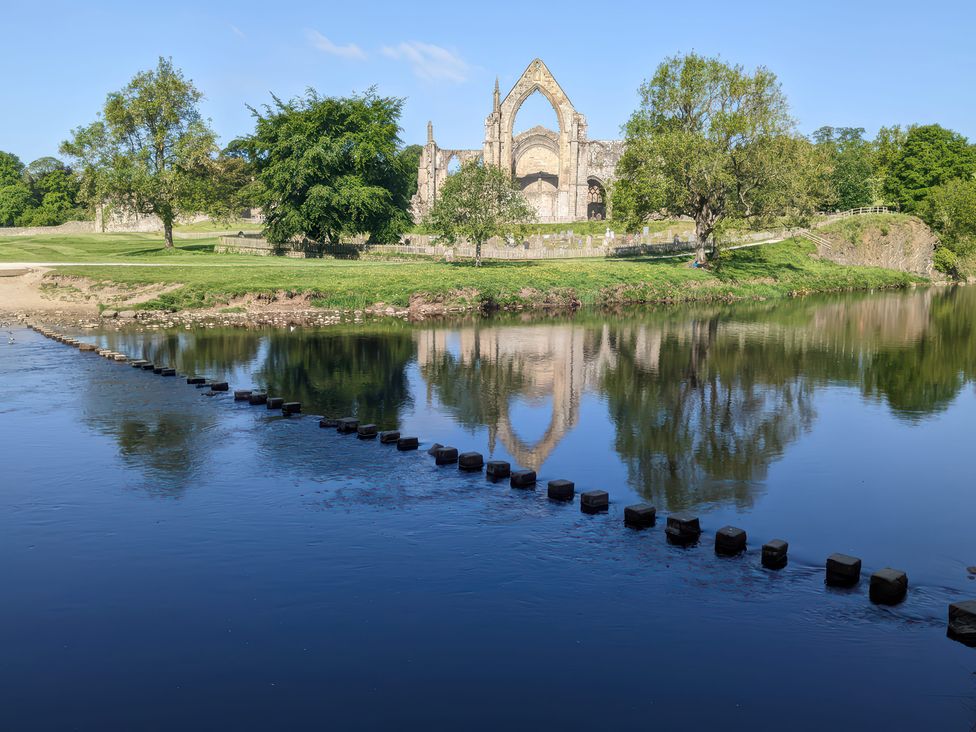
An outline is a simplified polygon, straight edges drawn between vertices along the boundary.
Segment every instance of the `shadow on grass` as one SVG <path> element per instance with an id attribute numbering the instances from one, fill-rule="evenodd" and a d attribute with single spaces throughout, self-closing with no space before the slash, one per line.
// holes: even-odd
<path id="1" fill-rule="evenodd" d="M 488 269 L 496 270 L 511 269 L 520 269 L 534 267 L 538 266 L 542 260 L 483 260 L 479 268 L 473 260 L 449 262 L 449 266 L 457 268 Z"/>

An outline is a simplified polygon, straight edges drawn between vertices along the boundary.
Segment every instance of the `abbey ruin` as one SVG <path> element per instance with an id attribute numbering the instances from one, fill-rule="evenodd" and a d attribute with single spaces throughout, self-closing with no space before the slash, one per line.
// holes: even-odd
<path id="1" fill-rule="evenodd" d="M 623 142 L 616 140 L 588 140 L 586 118 L 579 113 L 545 64 L 536 58 L 522 74 L 506 97 L 501 100 L 497 79 L 495 85 L 492 110 L 485 122 L 485 137 L 482 149 L 464 150 L 441 149 L 434 140 L 432 124 L 428 123 L 427 140 L 420 159 L 418 174 L 418 191 L 412 202 L 413 216 L 418 220 L 427 214 L 446 179 L 451 161 L 481 160 L 510 171 L 528 200 L 536 208 L 539 222 L 568 222 L 606 218 L 606 186 L 612 179 L 623 150 Z M 556 113 L 559 130 L 551 130 L 537 126 L 513 136 L 513 125 L 519 109 L 530 96 L 538 92 L 548 100 Z"/>

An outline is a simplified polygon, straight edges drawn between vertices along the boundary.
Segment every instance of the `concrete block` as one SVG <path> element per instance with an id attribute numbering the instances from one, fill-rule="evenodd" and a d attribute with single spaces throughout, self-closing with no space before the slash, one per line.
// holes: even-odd
<path id="1" fill-rule="evenodd" d="M 511 472 L 510 465 L 508 462 L 498 460 L 488 461 L 486 468 L 486 472 L 488 477 L 498 480 L 508 478 Z"/>
<path id="2" fill-rule="evenodd" d="M 165 368 L 159 373 L 163 376 L 172 377 L 176 377 L 176 372 L 175 368 Z"/>
<path id="3" fill-rule="evenodd" d="M 358 439 L 366 440 L 369 439 L 376 439 L 379 430 L 375 424 L 367 424 L 365 425 L 359 425 L 357 429 L 357 435 Z"/>
<path id="4" fill-rule="evenodd" d="M 162 371 L 167 367 L 162 366 L 154 365 L 152 369 L 154 374 L 159 375 L 163 372 Z"/>
<path id="5" fill-rule="evenodd" d="M 143 371 L 144 370 L 151 371 L 155 371 L 155 367 L 156 368 L 154 364 L 150 362 L 148 362 L 142 366 Z"/>
<path id="6" fill-rule="evenodd" d="M 606 491 L 596 490 L 581 493 L 581 502 L 580 500 L 581 511 L 585 513 L 597 513 L 607 511 L 609 506 L 609 496 Z"/>
<path id="7" fill-rule="evenodd" d="M 967 600 L 953 603 L 949 605 L 948 616 L 948 626 L 947 635 L 951 638 L 972 647 L 976 647 L 976 600 Z"/>
<path id="8" fill-rule="evenodd" d="M 117 362 L 126 362 L 129 358 L 124 354 L 115 354 L 112 359 Z M 173 370 L 173 374 L 163 374 L 166 375 L 175 375 L 175 370 Z"/>
<path id="9" fill-rule="evenodd" d="M 646 503 L 641 503 L 625 507 L 624 512 L 624 521 L 626 526 L 638 529 L 642 529 L 654 526 L 656 522 L 656 509 L 653 505 Z"/>
<path id="10" fill-rule="evenodd" d="M 511 473 L 510 478 L 510 484 L 512 488 L 535 488 L 537 479 L 535 470 L 519 470 Z"/>
<path id="11" fill-rule="evenodd" d="M 419 446 L 419 441 L 418 437 L 408 436 L 406 437 L 402 437 L 397 440 L 397 450 L 404 451 L 416 450 Z"/>
<path id="12" fill-rule="evenodd" d="M 229 386 L 227 382 L 212 382 L 209 384 L 211 391 L 217 392 L 225 392 L 229 390 Z"/>
<path id="13" fill-rule="evenodd" d="M 761 562 L 763 566 L 772 569 L 780 569 L 786 566 L 788 562 L 788 544 L 785 540 L 775 539 L 763 544 L 761 552 Z"/>
<path id="14" fill-rule="evenodd" d="M 870 578 L 869 595 L 871 601 L 879 604 L 894 605 L 904 600 L 907 594 L 908 586 L 907 574 L 903 571 L 890 568 L 885 568 L 872 574 Z"/>
<path id="15" fill-rule="evenodd" d="M 400 433 L 397 431 L 381 431 L 379 434 L 380 444 L 396 444 L 400 437 Z"/>
<path id="16" fill-rule="evenodd" d="M 328 418 L 322 417 L 319 422 L 319 428 L 336 428 L 339 424 L 339 420 L 332 418 Z"/>
<path id="17" fill-rule="evenodd" d="M 205 377 L 188 377 L 185 382 L 189 385 L 198 385 L 203 384 L 207 381 Z"/>
<path id="18" fill-rule="evenodd" d="M 477 452 L 465 452 L 458 455 L 458 462 L 459 470 L 471 472 L 480 471 L 484 468 L 484 460 L 482 454 Z"/>
<path id="19" fill-rule="evenodd" d="M 684 512 L 668 515 L 665 531 L 668 541 L 674 544 L 681 545 L 687 545 L 695 543 L 699 540 L 701 533 L 699 518 L 693 515 Z"/>
<path id="20" fill-rule="evenodd" d="M 434 456 L 439 449 L 444 446 L 440 443 L 434 442 L 427 451 L 429 455 Z"/>
<path id="21" fill-rule="evenodd" d="M 548 482 L 547 487 L 547 495 L 549 499 L 557 501 L 572 501 L 575 496 L 575 482 L 563 479 L 556 479 Z"/>
<path id="22" fill-rule="evenodd" d="M 249 401 L 251 396 L 252 392 L 251 390 L 234 390 L 234 401 Z"/>
<path id="23" fill-rule="evenodd" d="M 252 392 L 248 400 L 250 405 L 259 405 L 266 404 L 268 398 L 266 393 L 262 392 Z"/>
<path id="24" fill-rule="evenodd" d="M 716 532 L 715 543 L 715 552 L 720 555 L 727 556 L 734 556 L 746 550 L 747 536 L 746 531 L 740 528 L 731 526 L 725 526 Z"/>
<path id="25" fill-rule="evenodd" d="M 356 433 L 359 426 L 359 420 L 351 417 L 346 417 L 338 420 L 337 430 L 339 433 L 346 434 Z"/>
<path id="26" fill-rule="evenodd" d="M 826 584 L 834 586 L 853 586 L 859 582 L 861 567 L 861 559 L 838 553 L 829 556 L 826 562 Z"/>
<path id="27" fill-rule="evenodd" d="M 301 402 L 283 402 L 281 406 L 283 414 L 288 415 L 301 413 Z"/>
<path id="28" fill-rule="evenodd" d="M 458 451 L 456 448 L 448 446 L 443 446 L 438 448 L 434 455 L 436 464 L 439 465 L 446 465 L 458 462 Z"/>
<path id="29" fill-rule="evenodd" d="M 279 397 L 271 397 L 269 396 L 266 401 L 266 408 L 270 410 L 276 410 L 281 409 L 284 403 L 284 399 Z"/>
<path id="30" fill-rule="evenodd" d="M 132 368 L 140 368 L 148 362 L 143 359 L 138 359 L 128 362 Z"/>

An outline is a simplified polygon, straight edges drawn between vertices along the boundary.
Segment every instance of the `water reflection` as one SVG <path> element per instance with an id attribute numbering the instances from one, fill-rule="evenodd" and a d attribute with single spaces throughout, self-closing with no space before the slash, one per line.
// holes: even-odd
<path id="1" fill-rule="evenodd" d="M 217 375 L 303 402 L 307 411 L 340 416 L 351 413 L 385 428 L 407 428 L 421 406 L 441 420 L 437 439 L 451 439 L 451 429 L 486 430 L 492 453 L 499 445 L 521 465 L 541 469 L 569 434 L 594 428 L 580 420 L 586 396 L 596 397 L 615 433 L 612 444 L 635 490 L 672 508 L 719 501 L 749 506 L 772 464 L 816 423 L 816 392 L 827 387 L 852 387 L 865 399 L 886 404 L 897 419 L 914 423 L 946 409 L 976 374 L 976 290 L 969 287 L 901 293 L 639 311 L 623 314 L 585 313 L 542 321 L 502 318 L 416 326 L 398 323 L 316 331 L 262 331 L 220 330 L 104 336 L 113 347 L 178 365 L 183 371 Z M 140 419 L 116 424 L 118 443 L 126 455 L 142 454 L 155 469 L 166 469 L 166 450 L 191 452 L 185 443 L 198 438 L 191 419 Z M 518 404 L 536 405 L 529 416 L 515 416 Z"/>

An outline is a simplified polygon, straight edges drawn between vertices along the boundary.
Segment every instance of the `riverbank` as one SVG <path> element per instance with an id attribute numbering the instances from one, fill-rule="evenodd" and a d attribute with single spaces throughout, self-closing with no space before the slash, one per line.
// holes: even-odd
<path id="1" fill-rule="evenodd" d="M 800 238 L 723 253 L 721 268 L 705 270 L 691 268 L 687 258 L 487 262 L 480 268 L 468 262 L 392 261 L 366 257 L 356 260 L 293 260 L 214 255 L 211 242 L 199 242 L 167 252 L 146 239 L 122 239 L 61 242 L 18 240 L 16 249 L 0 250 L 0 259 L 28 264 L 31 256 L 45 264 L 22 277 L 0 278 L 0 307 L 6 312 L 54 313 L 160 321 L 208 319 L 273 321 L 298 316 L 327 321 L 371 313 L 416 318 L 442 314 L 497 309 L 572 309 L 580 306 L 761 300 L 824 292 L 903 288 L 927 282 L 925 278 L 895 270 L 839 265 L 817 257 L 815 245 Z"/>

